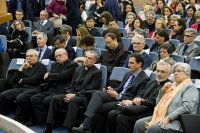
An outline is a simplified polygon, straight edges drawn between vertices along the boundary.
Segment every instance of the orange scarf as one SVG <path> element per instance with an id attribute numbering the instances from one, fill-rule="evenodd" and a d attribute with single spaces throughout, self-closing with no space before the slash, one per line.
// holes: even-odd
<path id="1" fill-rule="evenodd" d="M 167 89 L 165 93 L 159 102 L 154 109 L 153 116 L 152 115 L 152 120 L 148 123 L 145 122 L 146 125 L 147 123 L 147 127 L 148 127 L 153 124 L 157 123 L 163 119 L 166 115 L 167 110 L 169 105 L 175 96 L 179 91 L 180 90 L 181 90 L 183 86 L 188 84 L 191 83 L 191 79 L 187 78 L 189 79 L 186 79 L 181 83 L 178 85 L 177 85 L 175 89 L 172 89 L 171 87 Z"/>

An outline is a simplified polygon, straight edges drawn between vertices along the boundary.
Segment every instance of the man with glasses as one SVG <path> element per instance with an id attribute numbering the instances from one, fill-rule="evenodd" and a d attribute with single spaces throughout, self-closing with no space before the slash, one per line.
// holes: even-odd
<path id="1" fill-rule="evenodd" d="M 13 76 L 11 80 L 13 84 L 13 86 L 16 86 L 16 88 L 5 91 L 0 94 L 0 113 L 4 115 L 8 114 L 9 113 L 15 109 L 14 102 L 15 100 L 18 106 L 22 105 L 27 109 L 31 108 L 30 107 L 30 103 L 28 102 L 30 97 L 31 96 L 39 91 L 39 87 L 43 80 L 43 77 L 44 75 L 47 71 L 46 67 L 42 63 L 38 62 L 38 53 L 37 51 L 33 49 L 29 49 L 26 53 L 26 58 L 25 63 L 22 64 Z M 18 116 L 18 109 L 16 112 L 16 116 L 17 120 L 20 120 Z M 23 115 L 21 116 L 27 115 L 23 113 Z"/>
<path id="2" fill-rule="evenodd" d="M 150 66 L 152 62 L 152 60 L 150 56 L 150 55 L 147 54 L 144 50 L 145 45 L 145 41 L 144 36 L 140 35 L 136 35 L 134 36 L 133 36 L 131 41 L 132 45 L 130 45 L 129 50 L 130 51 L 132 51 L 135 55 L 135 53 L 137 54 L 141 54 L 144 58 L 144 64 L 142 68 L 143 70 Z M 130 56 L 128 56 L 124 65 L 124 67 L 128 67 L 128 61 Z"/>
<path id="3" fill-rule="evenodd" d="M 42 92 L 39 93 L 33 96 L 32 96 L 30 100 L 36 117 L 38 122 L 41 123 L 45 122 L 47 114 L 48 108 L 49 108 L 49 104 L 53 96 L 59 94 L 63 94 L 64 92 L 64 88 L 68 86 L 70 83 L 74 73 L 75 69 L 78 66 L 74 62 L 68 59 L 68 55 L 65 49 L 64 48 L 60 48 L 55 51 L 55 55 L 56 63 L 52 65 L 52 66 L 51 70 L 44 75 L 44 79 L 46 83 L 41 86 Z"/>
<path id="4" fill-rule="evenodd" d="M 176 54 L 184 56 L 186 64 L 187 63 L 189 63 L 189 62 L 192 57 L 199 56 L 200 54 L 200 49 L 198 45 L 197 45 L 193 42 L 194 40 L 197 36 L 198 35 L 196 30 L 192 29 L 193 28 L 189 28 L 185 30 L 184 35 L 184 43 L 183 43 L 179 46 L 177 48 L 174 52 L 173 54 Z"/>
<path id="5" fill-rule="evenodd" d="M 142 92 L 136 97 L 132 99 L 127 100 L 123 100 L 121 103 L 123 106 L 115 110 L 110 111 L 108 116 L 107 125 L 107 129 L 108 133 L 132 133 L 133 131 L 133 126 L 138 119 L 151 115 L 156 104 L 156 98 L 160 89 L 163 87 L 166 82 L 169 82 L 168 78 L 170 74 L 171 65 L 165 62 L 161 61 L 157 63 L 156 72 L 156 79 L 154 80 L 149 81 L 146 85 L 144 91 Z"/>
<path id="6" fill-rule="evenodd" d="M 63 93 L 59 95 L 54 96 L 51 101 L 49 108 L 47 119 L 47 123 L 46 128 L 41 132 L 44 133 L 52 133 L 52 128 L 60 109 L 67 108 L 67 112 L 64 123 L 63 125 L 69 129 L 73 127 L 76 124 L 78 117 L 79 110 L 78 109 L 79 106 L 83 106 L 86 107 L 89 101 L 88 92 L 89 91 L 96 90 L 100 89 L 100 88 L 102 77 L 101 71 L 94 65 L 96 61 L 97 56 L 95 52 L 92 50 L 90 50 L 85 53 L 85 59 L 83 65 L 83 66 L 78 67 L 75 71 L 71 82 L 69 86 L 67 87 L 66 88 L 65 94 Z M 41 116 L 44 117 L 44 115 Z"/>

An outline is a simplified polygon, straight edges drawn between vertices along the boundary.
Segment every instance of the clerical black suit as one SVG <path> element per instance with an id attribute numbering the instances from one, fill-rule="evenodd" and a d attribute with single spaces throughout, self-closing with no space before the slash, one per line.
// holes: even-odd
<path id="1" fill-rule="evenodd" d="M 146 100 L 142 102 L 141 105 L 132 105 L 124 107 L 120 107 L 116 110 L 113 110 L 109 112 L 107 123 L 107 133 L 132 133 L 135 122 L 137 120 L 144 117 L 151 115 L 156 104 L 156 99 L 159 91 L 167 81 L 168 82 L 170 81 L 168 80 L 161 82 L 159 82 L 156 80 L 153 81 L 149 81 L 146 86 L 144 90 L 142 92 L 139 97 L 143 99 L 145 99 Z"/>
<path id="2" fill-rule="evenodd" d="M 64 88 L 68 86 L 71 81 L 73 75 L 76 67 L 77 67 L 77 64 L 76 64 L 70 60 L 68 60 L 62 64 L 56 63 L 52 66 L 51 72 L 48 74 L 47 83 L 47 85 L 42 89 L 46 89 L 44 91 L 32 96 L 30 100 L 36 117 L 39 122 L 44 122 L 46 118 L 47 110 L 48 112 L 49 104 L 50 102 L 52 97 L 57 94 L 63 94 L 64 92 Z"/>
<path id="3" fill-rule="evenodd" d="M 29 101 L 29 99 L 28 99 L 30 94 L 27 92 L 32 91 L 36 91 L 37 93 L 40 83 L 41 85 L 41 81 L 43 81 L 43 77 L 44 75 L 47 71 L 46 67 L 42 63 L 38 62 L 35 64 L 31 66 L 33 67 L 24 68 L 22 72 L 18 71 L 16 73 L 13 77 L 13 82 L 18 84 L 18 86 L 17 88 L 5 91 L 0 94 L 0 113 L 2 114 L 6 114 L 10 112 L 13 108 L 13 101 Z M 18 82 L 21 80 L 19 79 L 22 79 L 22 81 L 19 85 Z"/>
<path id="4" fill-rule="evenodd" d="M 87 106 L 88 100 L 87 91 L 94 90 L 96 90 L 100 88 L 102 77 L 101 71 L 97 68 L 94 66 L 93 66 L 87 70 L 86 71 L 84 66 L 80 66 L 82 67 L 78 67 L 75 72 L 71 83 L 67 90 L 66 88 L 66 93 L 73 93 L 77 95 L 69 101 L 68 104 L 68 109 L 66 117 L 64 122 L 64 126 L 68 128 L 72 128 L 76 122 L 78 114 L 78 107 L 81 106 Z M 51 101 L 48 114 L 47 123 L 53 124 L 56 118 L 57 113 L 61 107 L 65 107 L 67 103 L 64 102 L 64 94 L 60 95 L 58 95 L 53 97 Z"/>
<path id="5" fill-rule="evenodd" d="M 103 117 L 108 114 L 108 112 L 117 108 L 117 104 L 122 100 L 128 100 L 135 98 L 138 94 L 139 96 L 139 92 L 142 92 L 146 84 L 146 83 L 149 79 L 149 78 L 145 73 L 144 71 L 141 71 L 134 79 L 132 83 L 127 88 L 126 92 L 122 95 L 120 99 L 113 98 L 105 92 L 99 91 L 95 92 L 92 97 L 90 101 L 86 111 L 85 114 L 87 117 L 92 118 L 97 114 L 102 116 Z M 123 86 L 125 85 L 129 78 L 132 74 L 133 73 L 130 72 L 126 73 L 119 87 L 115 89 L 118 93 L 118 94 L 123 91 Z M 98 120 L 97 121 L 98 123 Z M 105 124 L 105 121 L 104 122 Z"/>

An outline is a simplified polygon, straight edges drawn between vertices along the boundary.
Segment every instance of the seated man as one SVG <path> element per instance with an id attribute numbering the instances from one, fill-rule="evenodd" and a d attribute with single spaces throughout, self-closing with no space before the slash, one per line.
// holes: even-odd
<path id="1" fill-rule="evenodd" d="M 29 101 L 29 96 L 33 94 L 31 93 L 34 92 L 35 93 L 39 91 L 39 86 L 43 80 L 43 77 L 44 75 L 47 71 L 46 67 L 42 63 L 38 62 L 38 52 L 33 49 L 29 49 L 26 53 L 26 61 L 18 70 L 12 78 L 13 79 L 8 79 L 13 81 L 13 84 L 17 84 L 17 87 L 13 89 L 7 90 L 1 93 L 0 96 L 0 113 L 4 115 L 5 115 L 11 112 L 14 108 L 14 102 L 15 100 L 18 104 L 18 101 L 22 101 L 26 102 Z"/>
<path id="2" fill-rule="evenodd" d="M 127 57 L 130 53 L 124 46 L 124 45 L 118 42 L 117 37 L 114 33 L 107 33 L 104 37 L 104 39 L 106 46 L 107 51 L 103 51 L 100 62 L 104 65 L 107 66 L 108 73 L 108 77 L 109 77 L 112 71 L 113 67 L 119 67 L 124 65 L 122 64 L 124 64 Z"/>
<path id="3" fill-rule="evenodd" d="M 130 45 L 129 50 L 130 51 L 132 51 L 134 53 L 143 55 L 144 59 L 144 64 L 142 68 L 143 70 L 150 66 L 150 65 L 152 62 L 152 60 L 149 54 L 147 54 L 144 50 L 145 44 L 145 40 L 144 36 L 140 35 L 136 35 L 132 37 L 132 45 Z M 128 67 L 128 61 L 130 54 L 127 58 L 126 63 L 125 61 L 124 67 Z"/>
<path id="4" fill-rule="evenodd" d="M 185 30 L 184 35 L 184 43 L 183 43 L 178 47 L 177 48 L 174 52 L 173 54 L 176 54 L 184 56 L 186 64 L 187 62 L 188 64 L 191 58 L 196 56 L 200 56 L 200 49 L 198 45 L 194 42 L 193 42 L 197 35 L 197 31 L 193 29 L 189 28 Z"/>
<path id="5" fill-rule="evenodd" d="M 171 68 L 170 64 L 161 61 L 157 63 L 156 72 L 156 80 L 149 81 L 146 86 L 144 90 L 139 97 L 137 97 L 132 100 L 123 100 L 117 110 L 113 110 L 109 112 L 107 123 L 107 129 L 108 133 L 132 133 L 133 131 L 133 124 L 134 126 L 136 120 L 143 117 L 151 115 L 153 111 L 155 104 L 156 98 L 160 89 L 161 89 L 166 82 L 169 82 L 168 78 L 170 74 L 170 68 Z"/>
<path id="6" fill-rule="evenodd" d="M 87 91 L 96 90 L 100 88 L 102 78 L 101 73 L 101 71 L 94 65 L 96 61 L 96 54 L 94 51 L 90 50 L 86 52 L 85 57 L 84 64 L 76 69 L 70 85 L 66 89 L 66 94 L 57 95 L 53 97 L 50 103 L 49 110 L 47 118 L 47 123 L 46 128 L 41 132 L 44 133 L 52 133 L 52 127 L 55 121 L 59 111 L 61 109 L 66 106 L 68 109 L 65 120 L 63 125 L 69 129 L 73 127 L 75 124 L 77 120 L 78 114 L 78 107 L 80 106 L 84 106 L 86 107 L 88 103 L 88 96 Z"/>
<path id="7" fill-rule="evenodd" d="M 36 117 L 39 123 L 41 123 L 45 122 L 47 113 L 48 112 L 49 104 L 53 96 L 59 94 L 63 94 L 65 90 L 64 90 L 70 83 L 72 79 L 75 69 L 77 66 L 78 65 L 68 59 L 68 55 L 65 49 L 63 48 L 59 49 L 58 48 L 55 52 L 56 63 L 53 65 L 50 72 L 47 72 L 44 76 L 44 80 L 48 83 L 42 88 L 45 89 L 41 92 L 31 97 L 30 101 L 34 111 Z"/>
<path id="8" fill-rule="evenodd" d="M 196 114 L 199 100 L 199 94 L 198 90 L 192 82 L 190 78 L 191 70 L 189 65 L 185 63 L 176 63 L 173 68 L 174 79 L 173 83 L 169 82 L 165 84 L 159 92 L 158 96 L 156 100 L 157 105 L 154 109 L 153 116 L 148 117 L 140 119 L 135 123 L 135 125 L 133 133 L 145 133 L 143 132 L 150 133 L 182 133 L 183 131 L 181 126 L 180 117 L 183 114 Z"/>
<path id="9" fill-rule="evenodd" d="M 77 133 L 81 132 L 88 131 L 90 130 L 92 121 L 95 115 L 99 113 L 107 115 L 106 114 L 110 111 L 115 109 L 119 106 L 117 104 L 123 100 L 128 100 L 132 99 L 136 97 L 143 91 L 147 81 L 150 79 L 148 77 L 142 69 L 142 66 L 144 62 L 143 56 L 142 55 L 134 54 L 136 55 L 132 55 L 129 59 L 129 64 L 130 72 L 127 72 L 124 77 L 119 87 L 115 89 L 108 87 L 104 88 L 103 91 L 96 91 L 93 95 L 90 101 L 86 111 L 85 114 L 85 118 L 83 122 L 80 127 L 76 128 L 74 126 L 73 131 Z"/>
<path id="10" fill-rule="evenodd" d="M 101 36 L 98 30 L 94 27 L 95 23 L 95 18 L 93 17 L 88 17 L 86 20 L 86 27 L 89 33 L 93 36 Z"/>

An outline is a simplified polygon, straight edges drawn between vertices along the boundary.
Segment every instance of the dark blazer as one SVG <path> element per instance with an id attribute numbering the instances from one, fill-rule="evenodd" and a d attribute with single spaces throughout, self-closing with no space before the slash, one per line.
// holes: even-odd
<path id="1" fill-rule="evenodd" d="M 56 93 L 63 94 L 64 92 L 64 88 L 68 86 L 70 83 L 74 73 L 75 69 L 78 65 L 70 60 L 68 60 L 62 64 L 57 63 L 53 64 L 50 72 L 49 73 L 47 80 L 46 80 L 48 84 L 48 90 L 44 93 L 52 93 L 52 94 Z"/>
<path id="2" fill-rule="evenodd" d="M 18 85 L 20 86 L 18 87 L 28 86 L 35 87 L 39 87 L 40 83 L 44 82 L 43 81 L 44 74 L 48 71 L 47 70 L 44 64 L 43 64 L 39 62 L 37 62 L 37 63 L 32 66 L 33 67 L 25 68 L 22 72 L 18 71 L 16 73 L 13 77 L 13 81 L 14 83 L 18 83 L 20 79 L 22 79 L 22 83 Z"/>
<path id="3" fill-rule="evenodd" d="M 92 67 L 88 69 L 86 75 L 85 73 L 85 77 L 81 85 L 79 84 L 78 84 L 83 72 L 85 68 L 84 66 L 81 66 L 76 69 L 74 74 L 70 85 L 69 88 L 66 89 L 66 93 L 74 93 L 78 96 L 82 96 L 80 97 L 86 96 L 87 92 L 88 91 L 92 90 L 96 90 L 100 89 L 101 82 L 102 78 L 102 74 L 100 70 L 95 66 L 93 65 Z"/>
<path id="4" fill-rule="evenodd" d="M 47 48 L 44 54 L 43 55 L 42 59 L 50 59 L 50 58 L 52 54 L 52 50 L 47 47 Z M 39 48 L 37 48 L 39 47 L 35 48 L 35 50 L 39 52 Z"/>
<path id="5" fill-rule="evenodd" d="M 73 47 L 69 45 L 68 44 L 65 48 L 68 54 L 68 57 L 70 60 L 74 60 L 76 57 L 76 53 Z"/>
<path id="6" fill-rule="evenodd" d="M 76 47 L 76 42 L 77 44 L 76 39 L 77 38 L 75 38 L 71 36 L 70 35 L 70 39 L 67 44 L 68 45 L 70 45 L 72 47 Z"/>
<path id="7" fill-rule="evenodd" d="M 144 71 L 141 71 L 134 80 L 129 87 L 124 95 L 122 95 L 121 100 L 127 100 L 127 99 L 131 100 L 137 96 L 138 97 L 139 97 L 143 94 L 141 94 L 144 89 L 147 82 L 148 80 L 149 82 L 149 78 Z M 124 77 L 119 87 L 115 89 L 119 94 L 123 89 L 123 87 L 129 78 L 132 73 L 131 72 L 127 72 Z"/>
<path id="8" fill-rule="evenodd" d="M 142 69 L 144 70 L 151 65 L 152 61 L 152 59 L 149 54 L 145 53 L 147 52 L 142 52 L 142 56 L 144 57 L 144 63 Z M 129 59 L 132 54 L 130 55 L 126 58 L 125 64 L 123 66 L 128 68 L 128 63 Z M 134 52 L 133 53 L 134 55 Z"/>
<path id="9" fill-rule="evenodd" d="M 101 64 L 107 66 L 108 74 L 108 78 L 111 73 L 113 68 L 114 67 L 119 67 L 123 66 L 127 57 L 130 53 L 124 46 L 123 44 L 119 43 L 118 47 L 113 51 L 103 51 L 102 55 L 100 59 Z"/>
<path id="10" fill-rule="evenodd" d="M 12 13 L 12 14 L 15 20 L 15 12 L 17 9 L 17 4 L 18 0 L 10 0 L 9 3 L 8 8 L 8 12 Z M 28 0 L 23 0 L 21 1 L 22 7 L 23 12 L 24 11 L 25 14 L 26 10 L 26 1 Z"/>
<path id="11" fill-rule="evenodd" d="M 93 36 L 101 36 L 99 31 L 98 31 L 95 27 L 91 29 L 87 29 L 89 33 Z"/>

